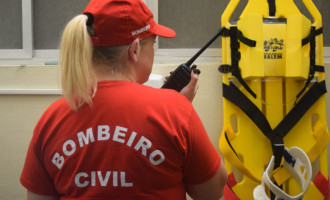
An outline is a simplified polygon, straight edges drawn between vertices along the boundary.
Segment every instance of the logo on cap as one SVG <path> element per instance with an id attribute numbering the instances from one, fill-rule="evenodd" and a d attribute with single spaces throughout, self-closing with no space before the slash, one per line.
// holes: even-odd
<path id="1" fill-rule="evenodd" d="M 143 32 L 148 31 L 146 30 L 150 29 L 151 25 L 150 27 L 150 24 L 149 24 L 144 27 L 138 30 L 132 31 L 132 36 L 134 36 Z"/>

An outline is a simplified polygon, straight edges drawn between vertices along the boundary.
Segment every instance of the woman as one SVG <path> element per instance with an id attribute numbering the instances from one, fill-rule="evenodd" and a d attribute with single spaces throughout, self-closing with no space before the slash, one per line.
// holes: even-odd
<path id="1" fill-rule="evenodd" d="M 83 14 L 76 17 L 69 22 L 63 34 L 60 52 L 60 61 L 62 69 L 62 87 L 64 97 L 51 105 L 42 116 L 35 128 L 21 177 L 21 183 L 28 189 L 28 199 L 186 199 L 186 191 L 192 197 L 198 199 L 219 199 L 228 176 L 218 153 L 211 143 L 199 118 L 188 100 L 192 101 L 198 86 L 198 77 L 192 73 L 190 83 L 180 93 L 167 89 L 155 89 L 141 84 L 147 81 L 152 69 L 154 54 L 153 45 L 157 36 L 174 37 L 175 31 L 155 23 L 151 11 L 139 0 L 91 0 Z"/>

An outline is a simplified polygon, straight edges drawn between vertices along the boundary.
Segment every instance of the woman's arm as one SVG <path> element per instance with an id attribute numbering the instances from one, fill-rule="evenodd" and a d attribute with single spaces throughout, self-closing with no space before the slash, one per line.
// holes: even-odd
<path id="1" fill-rule="evenodd" d="M 221 198 L 223 194 L 225 184 L 227 183 L 227 175 L 228 177 L 226 170 L 222 161 L 221 162 L 220 166 L 216 174 L 207 181 L 203 183 L 194 185 L 190 184 L 186 185 L 187 192 L 191 198 L 192 197 L 195 200 L 217 200 Z"/>
<path id="2" fill-rule="evenodd" d="M 37 194 L 32 192 L 28 190 L 27 193 L 27 200 L 57 200 L 58 198 L 54 196 L 49 196 Z"/>

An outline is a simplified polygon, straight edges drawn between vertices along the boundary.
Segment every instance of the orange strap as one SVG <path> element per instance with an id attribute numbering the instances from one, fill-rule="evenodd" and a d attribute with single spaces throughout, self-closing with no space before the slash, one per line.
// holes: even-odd
<path id="1" fill-rule="evenodd" d="M 236 181 L 233 173 L 231 173 L 228 175 L 228 179 L 227 182 L 230 187 L 234 187 L 237 183 L 237 181 Z"/>
<path id="2" fill-rule="evenodd" d="M 329 199 L 329 180 L 326 179 L 320 171 L 316 176 L 313 181 L 314 184 L 323 195 L 326 198 L 324 199 Z"/>
<path id="3" fill-rule="evenodd" d="M 240 200 L 235 194 L 232 190 L 228 184 L 226 184 L 224 188 L 224 192 L 223 196 L 224 200 Z"/>

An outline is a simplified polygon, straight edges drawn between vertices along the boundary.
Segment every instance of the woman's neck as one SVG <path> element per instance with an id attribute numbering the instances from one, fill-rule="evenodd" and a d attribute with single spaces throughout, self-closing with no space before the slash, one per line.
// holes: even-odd
<path id="1" fill-rule="evenodd" d="M 136 82 L 135 75 L 134 77 L 134 73 L 131 73 L 130 70 L 123 70 L 116 72 L 116 71 L 111 69 L 111 66 L 109 66 L 102 64 L 94 64 L 93 67 L 95 71 L 96 75 L 97 81 L 112 80 L 123 80 L 127 81 Z M 130 69 L 127 67 L 125 67 L 125 69 Z"/>

